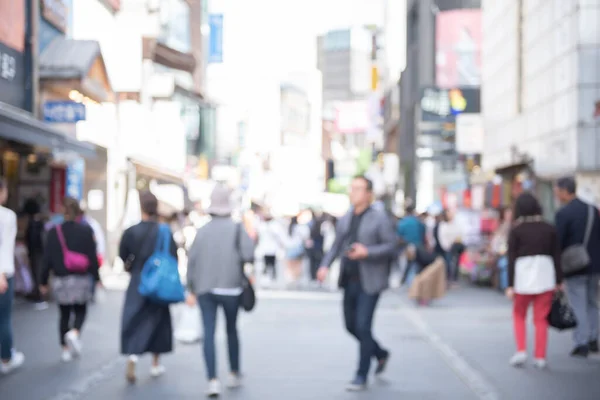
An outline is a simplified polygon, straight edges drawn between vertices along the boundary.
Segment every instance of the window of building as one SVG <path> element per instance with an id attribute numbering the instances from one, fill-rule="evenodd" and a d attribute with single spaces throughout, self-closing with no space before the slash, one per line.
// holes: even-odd
<path id="1" fill-rule="evenodd" d="M 162 0 L 160 10 L 160 31 L 158 39 L 159 41 L 169 47 L 184 53 L 189 53 L 191 49 L 190 18 L 190 10 L 189 6 L 185 0 Z"/>

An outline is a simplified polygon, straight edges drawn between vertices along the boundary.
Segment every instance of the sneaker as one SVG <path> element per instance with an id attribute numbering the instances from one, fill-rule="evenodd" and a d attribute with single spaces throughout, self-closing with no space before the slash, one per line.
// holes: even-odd
<path id="1" fill-rule="evenodd" d="M 0 373 L 4 374 L 8 374 L 15 370 L 19 368 L 24 364 L 25 358 L 24 354 L 20 352 L 14 351 L 13 350 L 10 362 L 4 363 L 0 363 Z"/>
<path id="2" fill-rule="evenodd" d="M 234 389 L 239 388 L 242 384 L 240 375 L 237 373 L 231 373 L 227 382 L 227 387 L 230 389 Z"/>
<path id="3" fill-rule="evenodd" d="M 41 301 L 43 302 L 39 302 L 35 303 L 34 308 L 35 310 L 39 311 L 43 311 L 48 309 L 49 307 L 48 303 L 45 301 Z"/>
<path id="4" fill-rule="evenodd" d="M 509 362 L 511 366 L 516 367 L 523 367 L 527 360 L 527 354 L 524 352 L 517 352 L 510 360 Z"/>
<path id="5" fill-rule="evenodd" d="M 349 383 L 347 387 L 347 391 L 354 392 L 358 392 L 366 390 L 367 386 L 367 382 L 366 378 L 361 377 L 357 376 L 354 380 Z"/>
<path id="6" fill-rule="evenodd" d="M 578 346 L 571 352 L 571 356 L 574 357 L 583 358 L 587 358 L 589 354 L 589 351 L 588 346 Z"/>
<path id="7" fill-rule="evenodd" d="M 588 349 L 591 354 L 592 353 L 599 353 L 600 351 L 598 340 L 593 340 L 589 342 Z"/>
<path id="8" fill-rule="evenodd" d="M 213 379 L 209 381 L 209 383 L 207 392 L 207 396 L 211 398 L 215 398 L 220 396 L 221 392 L 221 385 L 218 379 Z"/>
<path id="9" fill-rule="evenodd" d="M 547 366 L 547 361 L 544 359 L 540 359 L 536 358 L 534 361 L 534 366 L 539 369 L 545 369 Z"/>
<path id="10" fill-rule="evenodd" d="M 160 377 L 161 376 L 166 372 L 166 368 L 162 365 L 153 365 L 151 368 L 150 373 L 151 377 L 156 378 Z"/>
<path id="11" fill-rule="evenodd" d="M 390 353 L 386 352 L 385 356 L 378 360 L 378 364 L 375 371 L 375 375 L 377 376 L 382 374 L 385 370 L 387 366 L 390 357 Z"/>
<path id="12" fill-rule="evenodd" d="M 61 354 L 61 361 L 66 363 L 71 362 L 73 358 L 72 354 L 70 350 L 63 350 Z"/>
<path id="13" fill-rule="evenodd" d="M 67 332 L 65 335 L 65 340 L 71 352 L 74 357 L 78 357 L 81 355 L 82 347 L 81 341 L 77 332 L 72 330 L 72 331 Z"/>
<path id="14" fill-rule="evenodd" d="M 133 356 L 130 356 L 127 361 L 126 368 L 126 379 L 130 384 L 134 384 L 137 380 L 136 375 L 137 357 Z"/>

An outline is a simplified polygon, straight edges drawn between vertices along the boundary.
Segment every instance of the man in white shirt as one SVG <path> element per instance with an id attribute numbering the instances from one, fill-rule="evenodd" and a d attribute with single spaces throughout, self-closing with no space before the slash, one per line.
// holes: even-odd
<path id="1" fill-rule="evenodd" d="M 15 272 L 14 253 L 17 230 L 17 221 L 16 214 L 11 210 L 2 206 L 6 201 L 8 196 L 6 181 L 0 177 L 0 293 L 0 373 L 6 374 L 20 367 L 24 362 L 24 354 L 14 351 L 13 346 L 11 314 L 14 294 L 14 288 L 13 277 Z"/>

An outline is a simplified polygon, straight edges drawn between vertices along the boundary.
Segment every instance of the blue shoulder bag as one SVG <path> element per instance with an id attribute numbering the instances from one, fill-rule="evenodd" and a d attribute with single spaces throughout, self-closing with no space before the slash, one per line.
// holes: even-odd
<path id="1" fill-rule="evenodd" d="M 168 225 L 160 224 L 157 236 L 157 242 L 155 250 L 144 264 L 138 289 L 139 293 L 153 302 L 166 305 L 185 301 L 185 290 L 180 278 L 177 258 L 172 256 L 170 252 L 171 234 Z"/>

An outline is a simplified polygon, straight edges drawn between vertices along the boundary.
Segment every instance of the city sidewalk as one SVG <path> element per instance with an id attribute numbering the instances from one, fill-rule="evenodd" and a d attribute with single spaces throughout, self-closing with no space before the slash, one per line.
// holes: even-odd
<path id="1" fill-rule="evenodd" d="M 541 399 L 554 399 L 587 400 L 600 399 L 600 357 L 593 356 L 586 360 L 574 359 L 568 355 L 572 349 L 571 331 L 561 332 L 551 329 L 549 340 L 548 355 L 549 368 L 542 372 L 529 365 L 523 370 L 511 368 L 507 362 L 515 351 L 512 327 L 512 310 L 510 302 L 500 293 L 487 288 L 462 287 L 450 292 L 448 296 L 427 308 L 405 307 L 403 312 L 411 322 L 418 325 L 423 323 L 428 331 L 439 338 L 443 343 L 456 352 L 490 385 L 496 388 L 503 399 L 518 400 Z M 533 328 L 530 310 L 529 317 L 528 333 L 529 353 L 533 351 Z"/>
<path id="2" fill-rule="evenodd" d="M 316 400 L 365 398 L 372 399 L 457 400 L 480 399 L 534 400 L 594 400 L 600 398 L 600 360 L 572 360 L 567 354 L 570 349 L 569 334 L 551 334 L 549 371 L 539 371 L 529 367 L 523 370 L 512 370 L 507 361 L 513 350 L 509 303 L 499 294 L 484 289 L 460 288 L 430 308 L 415 308 L 401 295 L 390 293 L 383 298 L 377 316 L 375 332 L 378 338 L 393 354 L 385 380 L 372 380 L 369 392 L 364 394 L 345 393 L 344 386 L 355 370 L 357 347 L 343 329 L 339 293 L 321 293 L 268 291 L 260 293 L 256 312 L 243 314 L 240 323 L 245 386 L 238 391 L 224 394 L 224 399 L 265 399 Z M 81 360 L 66 365 L 60 363 L 57 339 L 57 315 L 55 306 L 41 313 L 24 306 L 15 311 L 16 344 L 27 353 L 27 364 L 20 373 L 0 378 L 0 392 L 10 400 L 48 400 L 165 399 L 182 400 L 203 398 L 206 385 L 201 345 L 178 345 L 175 354 L 164 359 L 169 373 L 155 382 L 148 377 L 149 360 L 144 358 L 140 364 L 140 383 L 130 388 L 123 379 L 124 360 L 117 354 L 122 292 L 111 292 L 106 302 L 93 306 L 84 332 L 85 352 Z M 225 338 L 221 321 L 218 335 L 219 369 L 224 376 L 226 370 Z"/>

